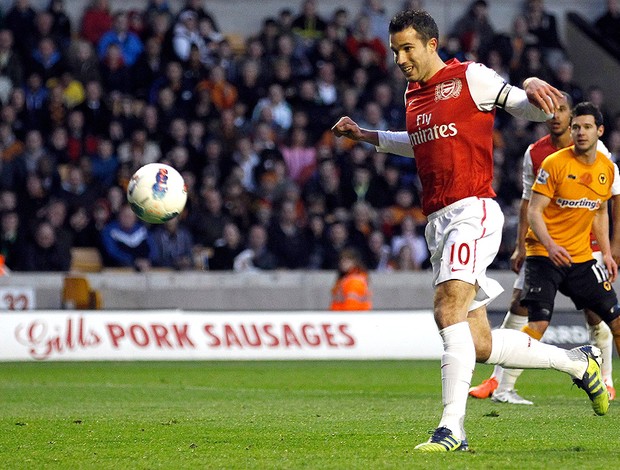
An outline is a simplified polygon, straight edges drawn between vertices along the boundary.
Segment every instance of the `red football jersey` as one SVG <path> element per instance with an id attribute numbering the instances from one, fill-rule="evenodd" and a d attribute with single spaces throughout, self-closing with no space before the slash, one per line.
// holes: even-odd
<path id="1" fill-rule="evenodd" d="M 475 96 L 482 93 L 496 98 L 505 82 L 496 76 L 489 78 L 493 71 L 470 62 L 461 63 L 452 59 L 425 84 L 409 83 L 405 96 L 407 132 L 415 155 L 417 167 L 423 190 L 422 199 L 424 213 L 428 215 L 461 199 L 474 196 L 487 198 L 496 196 L 492 187 L 493 173 L 493 147 L 492 136 L 495 112 L 495 107 L 484 111 L 474 99 L 472 87 L 479 87 Z"/>

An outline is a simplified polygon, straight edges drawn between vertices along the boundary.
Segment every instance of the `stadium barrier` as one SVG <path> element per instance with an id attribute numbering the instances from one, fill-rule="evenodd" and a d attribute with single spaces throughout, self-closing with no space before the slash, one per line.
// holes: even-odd
<path id="1" fill-rule="evenodd" d="M 344 312 L 307 311 L 303 312 L 251 312 L 245 311 L 217 312 L 166 310 L 105 312 L 56 310 L 13 313 L 3 313 L 0 317 L 0 361 L 193 360 L 309 360 L 313 359 L 354 360 L 440 359 L 442 352 L 442 343 L 430 310 L 402 311 Z M 587 343 L 588 337 L 582 313 L 557 313 L 544 341 L 564 347 Z M 492 325 L 499 326 L 504 315 L 497 312 L 491 314 Z"/>

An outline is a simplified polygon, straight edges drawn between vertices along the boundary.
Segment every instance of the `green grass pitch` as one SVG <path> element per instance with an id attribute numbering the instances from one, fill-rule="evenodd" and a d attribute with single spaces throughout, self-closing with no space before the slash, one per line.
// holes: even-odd
<path id="1" fill-rule="evenodd" d="M 573 385 L 568 375 L 552 371 L 526 371 L 520 379 L 519 392 L 535 401 L 535 406 L 500 405 L 487 400 L 469 400 L 466 427 L 472 452 L 432 455 L 415 453 L 412 447 L 428 438 L 427 432 L 437 426 L 441 411 L 439 361 L 317 361 L 275 362 L 228 362 L 0 363 L 0 468 L 13 469 L 57 468 L 62 469 L 387 469 L 580 469 L 615 468 L 620 460 L 620 404 L 613 403 L 605 417 L 596 417 L 584 392 Z M 486 378 L 492 368 L 478 365 L 473 382 Z"/>

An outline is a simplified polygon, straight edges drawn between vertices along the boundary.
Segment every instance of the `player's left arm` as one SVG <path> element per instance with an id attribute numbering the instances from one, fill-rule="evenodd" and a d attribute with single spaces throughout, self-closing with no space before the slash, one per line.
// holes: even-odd
<path id="1" fill-rule="evenodd" d="M 592 230 L 600 247 L 603 258 L 603 261 L 607 269 L 611 282 L 614 282 L 618 274 L 618 267 L 612 256 L 609 237 L 609 227 L 608 204 L 605 200 L 596 211 L 592 225 Z"/>
<path id="2" fill-rule="evenodd" d="M 535 77 L 528 78 L 524 82 L 524 89 L 508 84 L 493 70 L 479 63 L 471 63 L 466 71 L 466 76 L 468 85 L 472 98 L 481 111 L 490 111 L 496 107 L 505 110 L 513 116 L 524 118 L 531 121 L 543 122 L 553 117 L 554 112 L 562 96 L 561 92 L 543 80 Z"/>

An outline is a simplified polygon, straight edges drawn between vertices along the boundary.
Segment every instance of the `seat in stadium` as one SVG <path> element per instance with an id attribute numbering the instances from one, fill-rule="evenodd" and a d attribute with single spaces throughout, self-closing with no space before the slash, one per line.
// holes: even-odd
<path id="1" fill-rule="evenodd" d="M 102 269 L 102 258 L 98 249 L 91 247 L 73 247 L 71 250 L 71 265 L 70 270 L 74 272 L 100 272 Z"/>
<path id="2" fill-rule="evenodd" d="M 103 303 L 100 291 L 91 288 L 89 281 L 86 277 L 69 275 L 65 277 L 63 282 L 62 301 L 63 308 L 69 309 L 92 310 L 98 310 L 103 308 Z"/>

